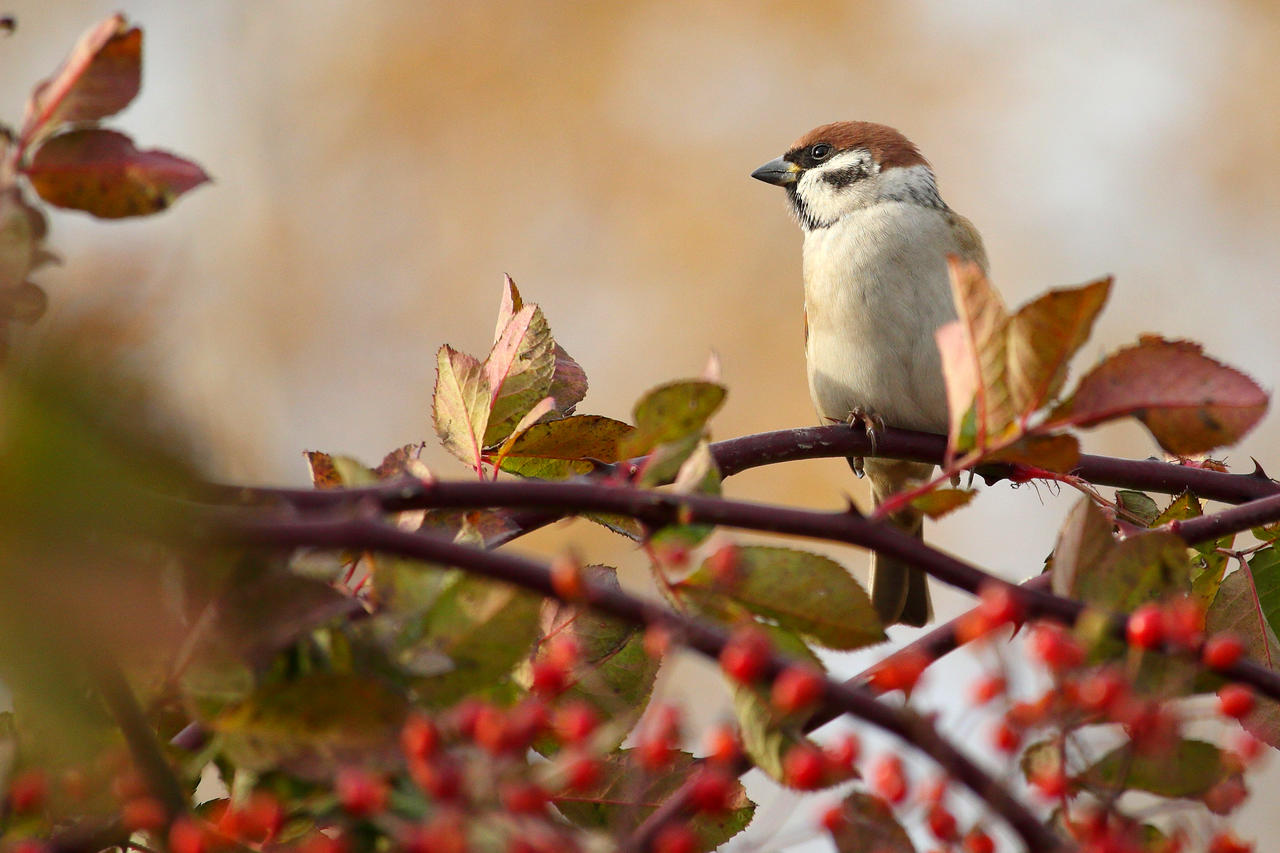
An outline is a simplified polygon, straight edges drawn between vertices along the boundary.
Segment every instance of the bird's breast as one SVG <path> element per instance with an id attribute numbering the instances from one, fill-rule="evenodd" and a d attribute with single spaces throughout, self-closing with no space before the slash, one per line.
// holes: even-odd
<path id="1" fill-rule="evenodd" d="M 806 232 L 804 247 L 805 306 L 808 324 L 807 356 L 810 390 L 821 417 L 843 420 L 856 406 L 876 413 L 892 426 L 941 431 L 947 427 L 946 401 L 933 330 L 955 317 L 947 273 L 947 254 L 963 254 L 947 212 L 912 204 L 894 202 L 877 205 L 848 215 L 830 227 Z"/>

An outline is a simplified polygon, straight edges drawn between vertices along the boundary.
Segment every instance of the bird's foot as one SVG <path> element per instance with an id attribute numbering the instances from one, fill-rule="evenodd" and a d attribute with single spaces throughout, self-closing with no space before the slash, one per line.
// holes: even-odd
<path id="1" fill-rule="evenodd" d="M 885 420 L 879 415 L 860 406 L 856 406 L 850 411 L 845 424 L 851 428 L 859 426 L 863 428 L 869 441 L 872 454 L 876 452 L 879 435 L 885 430 Z M 854 470 L 861 475 L 862 464 L 860 460 Z"/>

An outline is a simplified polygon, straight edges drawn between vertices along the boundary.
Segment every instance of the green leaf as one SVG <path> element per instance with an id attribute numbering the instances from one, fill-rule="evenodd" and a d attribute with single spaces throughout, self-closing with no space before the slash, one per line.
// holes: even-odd
<path id="1" fill-rule="evenodd" d="M 837 853 L 916 853 L 914 847 L 907 832 L 894 816 L 892 808 L 883 799 L 864 792 L 855 791 L 848 794 L 841 803 L 847 821 L 832 835 Z"/>
<path id="2" fill-rule="evenodd" d="M 1254 554 L 1248 561 L 1249 570 L 1252 574 L 1262 612 L 1273 632 L 1279 631 L 1280 621 L 1280 551 L 1274 543 Z"/>
<path id="3" fill-rule="evenodd" d="M 930 492 L 918 496 L 910 501 L 910 505 L 932 519 L 936 519 L 968 504 L 977 494 L 976 490 L 968 489 L 936 489 Z"/>
<path id="4" fill-rule="evenodd" d="M 353 674 L 313 673 L 287 682 L 267 684 L 211 721 L 212 728 L 220 735 L 225 753 L 238 765 L 261 772 L 282 769 L 308 779 L 329 782 L 336 766 L 346 763 L 392 767 L 400 762 L 398 736 L 408 707 L 403 697 L 373 678 Z"/>
<path id="5" fill-rule="evenodd" d="M 743 546 L 738 549 L 738 559 L 734 578 L 728 585 L 718 578 L 706 562 L 677 585 L 677 593 L 703 608 L 713 611 L 726 599 L 828 648 L 846 650 L 864 647 L 885 640 L 884 630 L 865 591 L 841 565 L 825 556 L 786 548 L 763 546 Z"/>
<path id="6" fill-rule="evenodd" d="M 1023 752 L 1019 764 L 1025 778 L 1029 781 L 1043 775 L 1052 775 L 1065 771 L 1062 760 L 1062 751 L 1060 741 L 1050 738 L 1029 745 Z"/>
<path id="7" fill-rule="evenodd" d="M 487 428 L 490 410 L 491 391 L 484 366 L 472 356 L 443 345 L 438 352 L 437 377 L 433 402 L 433 416 L 436 433 L 445 449 L 478 471 L 481 463 L 484 436 Z"/>
<path id="8" fill-rule="evenodd" d="M 561 479 L 590 472 L 597 466 L 593 460 L 611 464 L 619 459 L 619 444 L 635 431 L 633 427 L 620 421 L 598 415 L 575 415 L 558 420 L 535 424 L 517 436 L 501 462 L 502 470 L 526 477 L 544 479 Z"/>
<path id="9" fill-rule="evenodd" d="M 511 433 L 527 412 L 548 395 L 555 367 L 554 342 L 548 325 L 537 305 L 526 305 L 514 315 L 496 341 L 484 363 L 485 373 L 492 396 L 489 416 L 483 435 L 483 445 L 487 447 L 496 443 Z"/>
<path id="10" fill-rule="evenodd" d="M 44 200 L 56 206 L 84 211 L 100 218 L 114 219 L 154 214 L 167 209 L 182 195 L 211 179 L 196 163 L 160 150 L 139 150 L 126 134 L 95 128 L 83 128 L 61 132 L 41 144 L 24 170 L 33 188 Z"/>
<path id="11" fill-rule="evenodd" d="M 627 748 L 604 757 L 605 768 L 598 783 L 589 789 L 555 801 L 557 809 L 577 826 L 606 829 L 613 838 L 624 838 L 686 781 L 695 766 L 695 759 L 687 753 L 677 751 L 668 770 L 657 773 L 646 770 L 639 763 L 633 750 Z M 700 841 L 702 850 L 711 850 L 721 846 L 747 826 L 754 814 L 755 806 L 747 797 L 741 783 L 735 782 L 729 801 L 729 809 L 721 815 L 700 814 L 690 822 Z"/>
<path id="12" fill-rule="evenodd" d="M 616 748 L 642 714 L 650 698 L 661 662 L 659 658 L 650 656 L 644 649 L 644 628 L 633 624 L 621 622 L 591 609 L 552 603 L 551 615 L 545 635 L 572 637 L 581 651 L 581 660 L 572 673 L 572 683 L 561 702 L 574 698 L 582 699 L 600 711 L 601 719 L 609 720 L 616 739 L 606 747 Z M 620 590 L 615 569 L 594 565 L 583 568 L 586 576 L 593 584 L 612 590 Z M 602 748 L 598 740 L 595 748 Z"/>
<path id="13" fill-rule="evenodd" d="M 1173 749 L 1145 753 L 1134 750 L 1130 744 L 1118 746 L 1080 774 L 1079 781 L 1101 795 L 1118 788 L 1142 791 L 1166 798 L 1200 798 L 1213 787 L 1236 773 L 1224 766 L 1219 748 L 1204 741 L 1185 739 L 1178 742 Z"/>
<path id="14" fill-rule="evenodd" d="M 1151 531 L 1118 542 L 1099 563 L 1081 568 L 1076 574 L 1072 594 L 1087 604 L 1109 610 L 1130 611 L 1144 603 L 1161 599 L 1172 593 L 1188 592 L 1190 588 L 1191 566 L 1185 542 L 1179 536 L 1163 531 Z"/>
<path id="15" fill-rule="evenodd" d="M 1191 546 L 1195 555 L 1192 559 L 1192 594 L 1206 609 L 1215 597 L 1229 558 L 1218 550 L 1230 548 L 1235 538 L 1234 532 L 1217 539 Z M 1174 521 L 1179 521 L 1202 516 L 1203 510 L 1199 499 L 1189 492 L 1183 492 L 1170 503 L 1151 524 L 1152 527 L 1159 527 Z"/>
<path id="16" fill-rule="evenodd" d="M 257 666 L 264 666 L 275 653 L 293 643 L 301 636 L 341 616 L 348 616 L 363 609 L 358 601 L 337 591 L 329 584 L 307 579 L 287 572 L 267 570 L 250 577 L 235 577 L 217 605 L 216 636 L 239 655 Z"/>
<path id="17" fill-rule="evenodd" d="M 693 435 L 700 437 L 707 421 L 722 405 L 726 395 L 726 389 L 721 384 L 699 380 L 683 380 L 662 385 L 647 392 L 636 404 L 633 415 L 638 431 L 626 443 L 622 452 L 628 456 L 642 455 L 659 444 L 681 440 Z"/>
<path id="18" fill-rule="evenodd" d="M 1260 612 L 1253 591 L 1253 586 L 1245 570 L 1237 570 L 1224 578 L 1216 597 L 1206 615 L 1206 634 L 1232 633 L 1241 639 L 1248 657 L 1255 662 L 1274 670 L 1280 662 L 1280 643 L 1270 625 Z M 1242 721 L 1243 726 L 1256 737 L 1280 750 L 1280 703 L 1258 696 L 1254 711 Z"/>
<path id="19" fill-rule="evenodd" d="M 438 707 L 451 704 L 470 693 L 493 685 L 512 672 L 513 668 L 528 655 L 537 635 L 541 598 L 513 586 L 470 575 L 462 575 L 447 586 L 417 622 L 408 626 L 399 654 L 403 661 L 420 660 L 424 655 L 431 659 L 448 659 L 453 666 L 448 672 L 417 681 L 417 691 L 430 706 Z"/>
<path id="20" fill-rule="evenodd" d="M 1201 454 L 1237 441 L 1256 424 L 1268 407 L 1267 394 L 1249 377 L 1204 355 L 1198 344 L 1150 336 L 1142 338 L 1138 344 L 1112 354 L 1082 378 L 1071 398 L 1051 413 L 1049 426 L 1072 425 L 1087 427 L 1131 415 L 1141 420 L 1164 450 L 1182 456 Z"/>
<path id="21" fill-rule="evenodd" d="M 1143 492 L 1131 490 L 1116 490 L 1116 500 L 1120 507 L 1139 520 L 1144 526 L 1152 527 L 1160 512 L 1158 506 L 1150 496 Z"/>

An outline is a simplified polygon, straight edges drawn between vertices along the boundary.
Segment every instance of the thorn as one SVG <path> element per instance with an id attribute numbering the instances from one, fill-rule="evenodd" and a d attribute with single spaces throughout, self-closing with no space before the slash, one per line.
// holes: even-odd
<path id="1" fill-rule="evenodd" d="M 858 508 L 852 497 L 847 494 L 844 495 L 846 506 L 845 513 L 858 518 L 866 518 L 865 514 Z"/>
<path id="2" fill-rule="evenodd" d="M 1253 472 L 1248 476 L 1250 476 L 1256 479 L 1260 479 L 1268 481 L 1271 479 L 1265 472 L 1256 458 L 1250 457 L 1253 462 L 1255 467 Z"/>

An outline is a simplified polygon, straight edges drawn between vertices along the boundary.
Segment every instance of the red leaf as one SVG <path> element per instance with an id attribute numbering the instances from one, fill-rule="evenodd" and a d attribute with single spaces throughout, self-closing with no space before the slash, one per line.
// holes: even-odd
<path id="1" fill-rule="evenodd" d="M 1146 336 L 1137 344 L 1114 353 L 1082 378 L 1073 396 L 1050 416 L 1051 426 L 1067 425 L 1090 426 L 1129 415 L 1140 418 L 1164 450 L 1180 455 L 1195 455 L 1237 441 L 1254 426 L 1268 408 L 1267 394 L 1247 376 L 1204 355 L 1198 344 Z"/>
<path id="2" fill-rule="evenodd" d="M 210 179 L 197 164 L 159 150 L 138 150 L 127 135 L 97 128 L 65 132 L 50 138 L 37 149 L 25 172 L 38 194 L 47 201 L 60 207 L 82 210 L 102 218 L 118 218 L 153 214 L 165 209 L 183 194 Z"/>
<path id="3" fill-rule="evenodd" d="M 140 88 L 142 33 L 138 28 L 126 28 L 124 16 L 117 14 L 97 24 L 83 35 L 61 67 L 50 77 L 38 84 L 28 102 L 21 137 L 25 145 L 36 137 L 52 131 L 60 124 L 98 120 L 119 112 L 133 100 Z"/>

